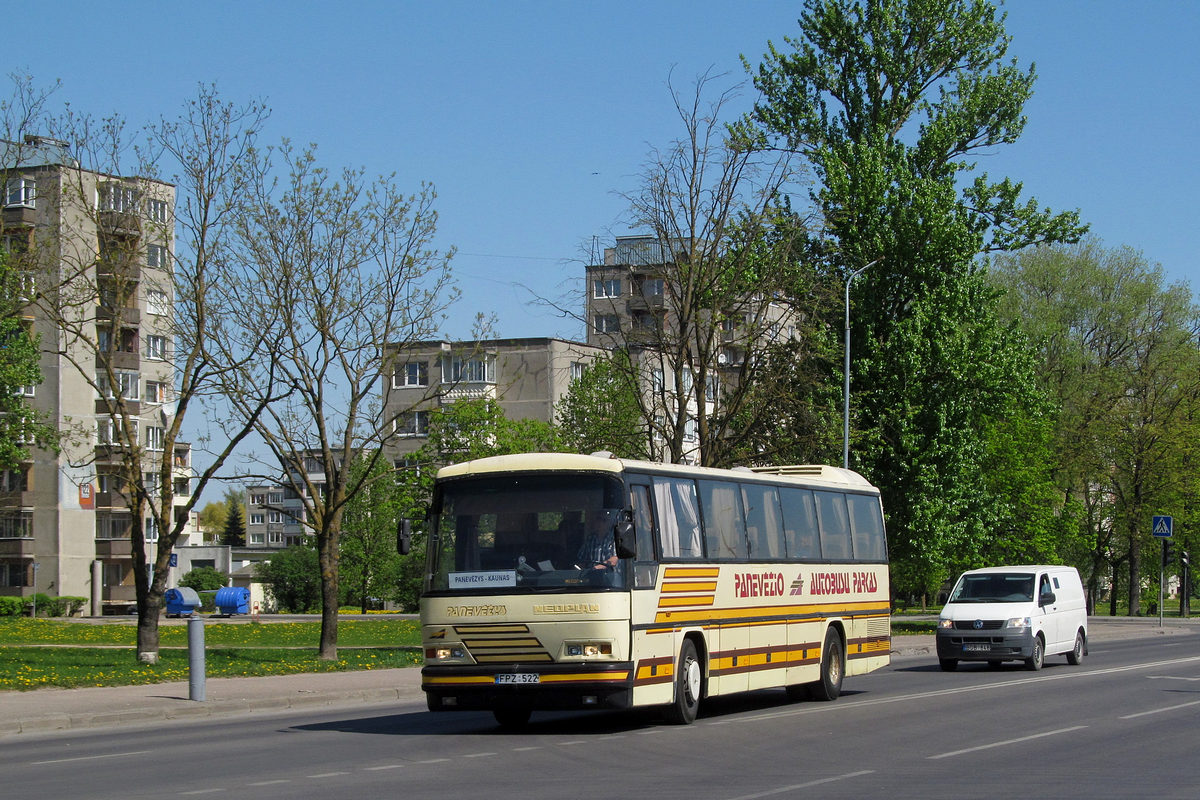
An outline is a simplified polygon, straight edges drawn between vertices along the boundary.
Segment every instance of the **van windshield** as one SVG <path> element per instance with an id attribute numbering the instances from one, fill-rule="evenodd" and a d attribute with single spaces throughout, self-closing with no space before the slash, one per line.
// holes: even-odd
<path id="1" fill-rule="evenodd" d="M 1001 574 L 985 574 L 963 575 L 951 594 L 948 603 L 1015 603 L 1032 601 L 1034 596 L 1034 575 L 1029 573 L 1005 573 Z"/>

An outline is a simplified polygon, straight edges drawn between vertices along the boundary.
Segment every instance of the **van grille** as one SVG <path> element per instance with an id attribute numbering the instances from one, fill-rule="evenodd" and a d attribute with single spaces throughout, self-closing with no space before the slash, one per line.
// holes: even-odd
<path id="1" fill-rule="evenodd" d="M 955 630 L 996 630 L 1003 627 L 1004 620 L 985 620 L 979 621 L 982 623 L 980 627 L 976 627 L 976 621 L 970 620 L 957 620 L 955 623 Z"/>

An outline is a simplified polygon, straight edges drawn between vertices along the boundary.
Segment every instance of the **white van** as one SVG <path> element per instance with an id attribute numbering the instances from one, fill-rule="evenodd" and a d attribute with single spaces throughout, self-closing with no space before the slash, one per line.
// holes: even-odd
<path id="1" fill-rule="evenodd" d="M 994 667 L 1005 661 L 1022 660 L 1029 670 L 1040 670 L 1047 655 L 1064 654 L 1071 665 L 1078 665 L 1087 651 L 1087 620 L 1085 600 L 1079 574 L 1074 567 L 1040 565 L 997 567 L 968 571 L 960 576 L 940 614 L 936 638 L 937 652 L 941 668 L 947 671 L 956 670 L 959 661 L 984 661 Z"/>

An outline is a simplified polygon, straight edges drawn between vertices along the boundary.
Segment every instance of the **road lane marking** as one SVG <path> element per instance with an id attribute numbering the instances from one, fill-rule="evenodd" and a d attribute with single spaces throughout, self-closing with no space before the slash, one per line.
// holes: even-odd
<path id="1" fill-rule="evenodd" d="M 288 783 L 291 781 L 287 779 L 277 779 L 273 780 L 269 780 L 250 783 L 246 786 L 255 787 L 267 786 Z"/>
<path id="2" fill-rule="evenodd" d="M 766 721 L 793 716 L 833 712 L 841 710 L 928 699 L 938 697 L 1008 688 L 1029 684 L 1086 678 L 1175 665 L 1200 661 L 1200 655 L 1085 671 L 1067 671 L 1060 674 L 1048 675 L 958 687 L 866 700 L 853 700 L 846 703 L 826 704 L 776 711 L 733 719 L 716 720 L 702 723 L 709 725 L 727 725 Z"/>
<path id="3" fill-rule="evenodd" d="M 1188 677 L 1164 675 L 1154 675 L 1146 677 L 1150 680 L 1173 680 L 1193 682 L 1200 681 L 1200 677 Z"/>
<path id="4" fill-rule="evenodd" d="M 192 796 L 215 793 L 226 791 L 224 788 L 210 788 L 208 789 L 204 789 L 188 791 L 178 793 L 182 796 Z"/>
<path id="5" fill-rule="evenodd" d="M 382 765 L 367 767 L 364 769 L 367 771 L 378 771 L 396 769 L 405 767 L 403 764 L 390 764 L 388 765 Z"/>
<path id="6" fill-rule="evenodd" d="M 757 793 L 738 796 L 728 800 L 753 800 L 794 791 L 836 782 L 875 773 L 875 770 L 864 770 L 822 779 L 818 779 L 804 783 L 786 786 Z"/>
<path id="7" fill-rule="evenodd" d="M 333 772 L 323 773 L 305 776 L 310 779 L 321 779 L 348 775 L 350 773 L 343 771 L 335 771 Z"/>
<path id="8" fill-rule="evenodd" d="M 1086 728 L 1087 726 L 1080 725 L 1031 735 L 972 747 L 935 755 L 927 756 L 928 760 L 935 760 L 957 756 L 989 749 L 1016 744 L 1047 737 L 1072 732 Z"/>
<path id="9" fill-rule="evenodd" d="M 133 756 L 146 754 L 152 751 L 130 751 L 132 752 L 117 753 L 101 755 L 85 756 L 39 761 L 30 763 L 32 766 L 47 765 L 51 765 L 82 761 Z"/>
<path id="10" fill-rule="evenodd" d="M 1119 717 L 1119 719 L 1126 720 L 1172 711 L 1193 706 L 1200 705 L 1200 700 L 1175 705 L 1146 711 L 1131 714 Z"/>

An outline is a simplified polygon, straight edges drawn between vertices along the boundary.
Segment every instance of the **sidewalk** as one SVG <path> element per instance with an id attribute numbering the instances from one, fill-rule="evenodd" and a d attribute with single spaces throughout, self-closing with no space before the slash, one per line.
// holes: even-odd
<path id="1" fill-rule="evenodd" d="M 424 697 L 420 687 L 420 668 L 301 674 L 250 678 L 207 678 L 204 701 L 189 700 L 189 682 L 173 682 L 137 686 L 0 692 L 0 740 L 5 736 L 106 727 L 260 712 L 277 712 L 322 706 L 337 707 L 361 704 L 420 703 Z M 1093 618 L 1088 621 L 1091 642 L 1152 636 L 1194 635 L 1200 628 L 1200 621 L 1167 619 L 1161 629 L 1156 618 Z M 937 657 L 933 635 L 893 636 L 893 657 Z"/>

